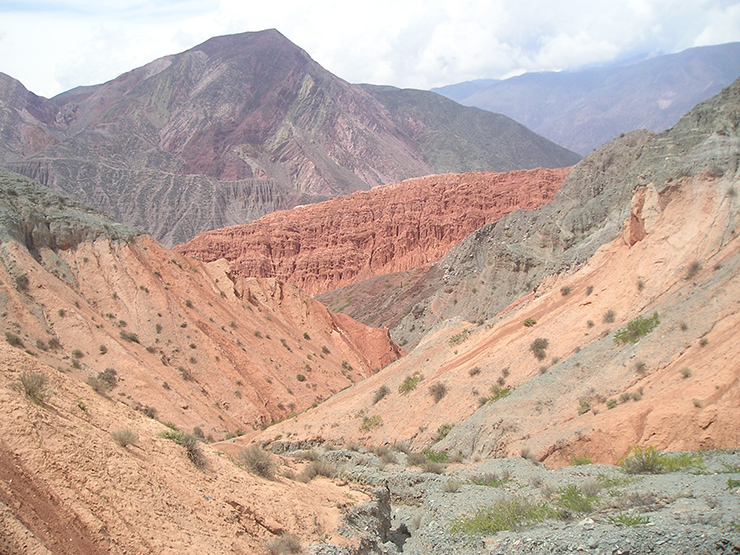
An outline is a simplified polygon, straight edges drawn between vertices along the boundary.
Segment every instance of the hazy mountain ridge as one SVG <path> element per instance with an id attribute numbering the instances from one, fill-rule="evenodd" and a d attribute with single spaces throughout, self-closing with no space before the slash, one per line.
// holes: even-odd
<path id="1" fill-rule="evenodd" d="M 463 104 L 507 115 L 536 132 L 583 155 L 622 133 L 644 128 L 659 132 L 673 125 L 696 104 L 716 94 L 740 75 L 740 42 L 693 48 L 680 53 L 660 56 L 633 65 L 568 72 L 530 73 L 500 81 L 482 80 L 433 89 Z"/>

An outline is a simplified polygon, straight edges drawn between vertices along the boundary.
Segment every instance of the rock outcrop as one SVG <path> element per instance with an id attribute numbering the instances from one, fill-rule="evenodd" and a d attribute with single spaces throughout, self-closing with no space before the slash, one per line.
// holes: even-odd
<path id="1" fill-rule="evenodd" d="M 321 203 L 270 214 L 252 223 L 200 234 L 191 241 L 175 248 L 176 252 L 207 261 L 225 258 L 237 274 L 244 276 L 273 277 L 292 283 L 312 294 L 322 293 L 369 277 L 421 267 L 437 261 L 462 239 L 483 225 L 492 222 L 517 209 L 534 209 L 552 200 L 569 169 L 537 169 L 500 173 L 492 172 L 438 175 L 412 179 L 397 184 L 379 187 Z"/>

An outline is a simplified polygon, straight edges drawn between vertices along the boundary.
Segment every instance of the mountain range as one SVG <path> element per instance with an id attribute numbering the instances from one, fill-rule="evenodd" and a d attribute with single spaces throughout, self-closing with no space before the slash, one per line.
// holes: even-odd
<path id="1" fill-rule="evenodd" d="M 213 38 L 181 54 L 164 57 L 102 85 L 75 89 L 48 100 L 34 95 L 9 76 L 0 74 L 1 164 L 101 210 L 120 222 L 145 230 L 167 246 L 182 242 L 202 231 L 250 221 L 269 212 L 431 173 L 570 166 L 580 157 L 540 137 L 506 117 L 461 106 L 429 91 L 390 91 L 352 85 L 324 70 L 305 52 L 274 30 Z"/>
<path id="2" fill-rule="evenodd" d="M 675 54 L 657 56 L 637 64 L 574 71 L 529 73 L 503 80 L 478 80 L 441 87 L 433 90 L 467 106 L 474 106 L 506 115 L 555 142 L 584 155 L 622 133 L 643 128 L 659 132 L 671 127 L 694 105 L 713 96 L 740 76 L 740 42 L 694 48 Z"/>

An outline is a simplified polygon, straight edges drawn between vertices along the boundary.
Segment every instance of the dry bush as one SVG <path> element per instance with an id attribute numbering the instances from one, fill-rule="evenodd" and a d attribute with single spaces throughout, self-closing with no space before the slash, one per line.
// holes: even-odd
<path id="1" fill-rule="evenodd" d="M 429 387 L 429 394 L 433 397 L 435 404 L 437 403 L 447 394 L 448 390 L 447 385 L 441 382 L 439 382 L 434 384 Z"/>
<path id="2" fill-rule="evenodd" d="M 273 555 L 297 554 L 302 553 L 302 548 L 300 540 L 297 536 L 286 533 L 282 534 L 269 540 L 264 547 Z"/>
<path id="3" fill-rule="evenodd" d="M 318 476 L 323 476 L 329 478 L 334 478 L 337 472 L 336 467 L 330 463 L 325 461 L 313 461 L 303 469 L 301 473 L 297 476 L 297 480 L 306 483 Z"/>
<path id="4" fill-rule="evenodd" d="M 13 388 L 24 393 L 34 402 L 38 404 L 43 404 L 46 394 L 48 379 L 43 373 L 26 371 L 22 373 L 18 381 L 13 384 Z"/>
<path id="5" fill-rule="evenodd" d="M 271 480 L 275 479 L 275 466 L 271 456 L 257 445 L 253 445 L 239 453 L 239 460 L 250 472 L 261 477 Z"/>
<path id="6" fill-rule="evenodd" d="M 111 436 L 117 444 L 118 443 L 121 447 L 125 448 L 129 445 L 135 445 L 138 441 L 138 435 L 135 431 L 128 429 L 124 429 L 111 432 Z"/>

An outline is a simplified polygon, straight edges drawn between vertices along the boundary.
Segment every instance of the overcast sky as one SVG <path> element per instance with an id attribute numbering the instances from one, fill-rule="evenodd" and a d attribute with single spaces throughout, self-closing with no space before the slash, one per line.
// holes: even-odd
<path id="1" fill-rule="evenodd" d="M 324 67 L 345 80 L 425 89 L 480 78 L 504 78 L 527 71 L 569 70 L 630 60 L 634 62 L 652 55 L 677 52 L 695 46 L 740 41 L 740 0 L 443 0 L 375 0 L 371 2 L 336 0 L 0 0 L 0 71 L 18 79 L 31 91 L 49 97 L 79 85 L 101 83 L 165 55 L 181 52 L 213 36 L 275 28 L 307 52 Z"/>

